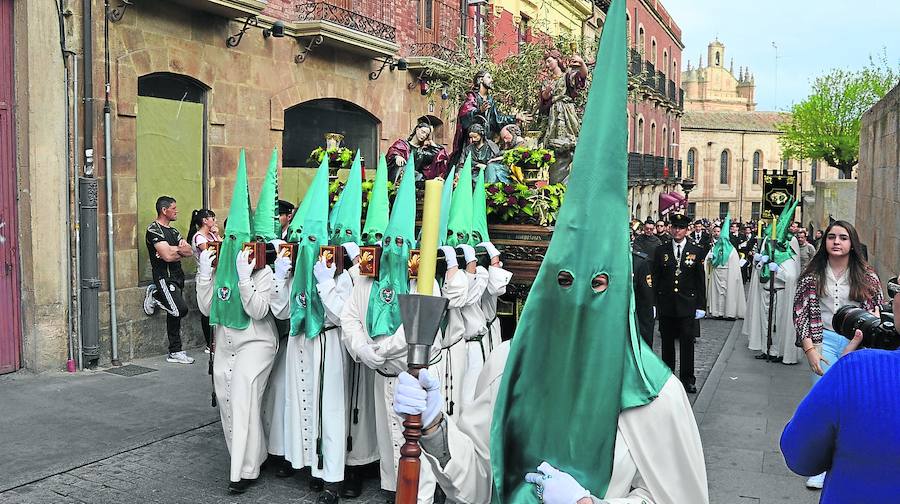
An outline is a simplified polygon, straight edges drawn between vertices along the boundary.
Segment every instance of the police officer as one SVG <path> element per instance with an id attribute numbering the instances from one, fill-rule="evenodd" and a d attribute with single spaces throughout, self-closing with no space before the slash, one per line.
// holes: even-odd
<path id="1" fill-rule="evenodd" d="M 654 294 L 651 267 L 651 256 L 632 248 L 633 282 L 636 313 L 639 331 L 642 338 L 652 349 L 655 320 Z"/>
<path id="2" fill-rule="evenodd" d="M 674 340 L 679 338 L 680 356 L 680 365 L 679 376 L 687 392 L 696 393 L 694 370 L 694 339 L 699 336 L 699 319 L 705 317 L 706 299 L 705 275 L 703 265 L 705 254 L 703 250 L 686 239 L 687 231 L 690 221 L 685 215 L 677 214 L 671 218 L 672 242 L 662 245 L 656 250 L 652 270 L 652 280 L 659 308 L 658 312 L 660 332 L 662 340 L 662 359 L 675 372 L 675 359 Z"/>

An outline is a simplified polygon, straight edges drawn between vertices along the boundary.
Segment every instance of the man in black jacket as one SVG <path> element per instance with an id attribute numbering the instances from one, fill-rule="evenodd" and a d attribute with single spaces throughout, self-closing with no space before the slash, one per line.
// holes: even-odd
<path id="1" fill-rule="evenodd" d="M 679 377 L 688 393 L 696 393 L 694 370 L 694 339 L 699 336 L 699 319 L 705 317 L 706 301 L 706 286 L 703 263 L 705 252 L 685 238 L 690 221 L 686 216 L 678 214 L 672 217 L 672 242 L 660 246 L 656 251 L 653 263 L 652 276 L 658 308 L 659 325 L 662 341 L 662 359 L 675 372 L 675 359 L 674 340 L 679 338 L 680 356 L 680 366 Z"/>
<path id="2" fill-rule="evenodd" d="M 640 335 L 652 349 L 653 342 L 655 319 L 655 309 L 654 302 L 655 294 L 653 288 L 651 265 L 651 257 L 633 248 L 632 252 L 633 274 L 633 283 L 635 299 L 635 306 L 638 326 Z"/>

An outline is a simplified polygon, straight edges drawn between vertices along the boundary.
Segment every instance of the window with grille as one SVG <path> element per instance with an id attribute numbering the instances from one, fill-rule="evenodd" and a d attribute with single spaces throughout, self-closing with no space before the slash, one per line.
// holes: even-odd
<path id="1" fill-rule="evenodd" d="M 696 162 L 697 150 L 693 148 L 688 150 L 687 159 L 687 178 L 694 180 L 695 176 L 695 172 Z"/>
<path id="2" fill-rule="evenodd" d="M 727 150 L 723 150 L 720 157 L 720 184 L 729 184 L 730 153 Z"/>
<path id="3" fill-rule="evenodd" d="M 728 216 L 729 210 L 729 202 L 720 202 L 719 207 L 719 219 L 724 219 Z"/>
<path id="4" fill-rule="evenodd" d="M 759 220 L 761 212 L 761 202 L 752 202 L 751 205 L 751 220 L 755 221 Z"/>

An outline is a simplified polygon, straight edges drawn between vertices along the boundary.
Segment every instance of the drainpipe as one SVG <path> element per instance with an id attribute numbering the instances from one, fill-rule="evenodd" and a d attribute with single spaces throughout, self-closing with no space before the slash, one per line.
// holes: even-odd
<path id="1" fill-rule="evenodd" d="M 75 210 L 74 215 L 75 247 L 75 304 L 72 311 L 79 310 L 78 322 L 79 326 L 76 330 L 77 335 L 75 356 L 78 370 L 83 370 L 83 331 L 80 323 L 82 319 L 80 310 L 82 305 L 82 292 L 80 288 L 82 280 L 81 271 L 81 244 L 80 221 L 80 212 Z M 74 189 L 73 204 L 77 207 L 80 201 L 80 185 L 77 179 L 79 163 L 75 153 L 79 152 L 79 123 L 78 104 L 79 100 L 78 63 L 78 57 L 73 55 L 73 103 L 77 105 L 73 107 L 73 121 L 72 128 L 73 144 L 72 173 L 76 180 L 72 185 Z"/>
<path id="2" fill-rule="evenodd" d="M 91 0 L 82 0 L 83 17 L 84 63 L 83 91 L 84 103 L 84 161 L 83 174 L 79 176 L 80 248 L 82 281 L 80 287 L 82 300 L 81 306 L 82 354 L 84 368 L 95 368 L 99 360 L 99 291 L 100 287 L 98 249 L 98 182 L 94 173 L 94 106 L 92 65 L 93 61 L 93 40 L 92 29 L 93 21 Z"/>
<path id="3" fill-rule="evenodd" d="M 111 340 L 111 361 L 113 366 L 121 366 L 118 355 L 118 342 L 116 304 L 116 270 L 115 266 L 112 200 L 111 121 L 110 88 L 109 22 L 109 1 L 106 0 L 104 6 L 104 30 L 105 46 L 104 50 L 105 80 L 104 123 L 105 171 L 106 191 L 108 264 L 109 286 L 109 301 Z"/>

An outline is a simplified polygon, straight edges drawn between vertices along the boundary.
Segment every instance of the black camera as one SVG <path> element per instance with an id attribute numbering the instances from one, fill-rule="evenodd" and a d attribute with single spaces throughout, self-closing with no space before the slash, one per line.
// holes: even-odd
<path id="1" fill-rule="evenodd" d="M 863 334 L 862 347 L 877 349 L 894 350 L 900 347 L 900 336 L 895 329 L 893 312 L 882 312 L 881 318 L 861 308 L 851 305 L 845 305 L 838 310 L 833 317 L 832 322 L 835 331 L 848 339 L 852 339 L 858 328 Z"/>

